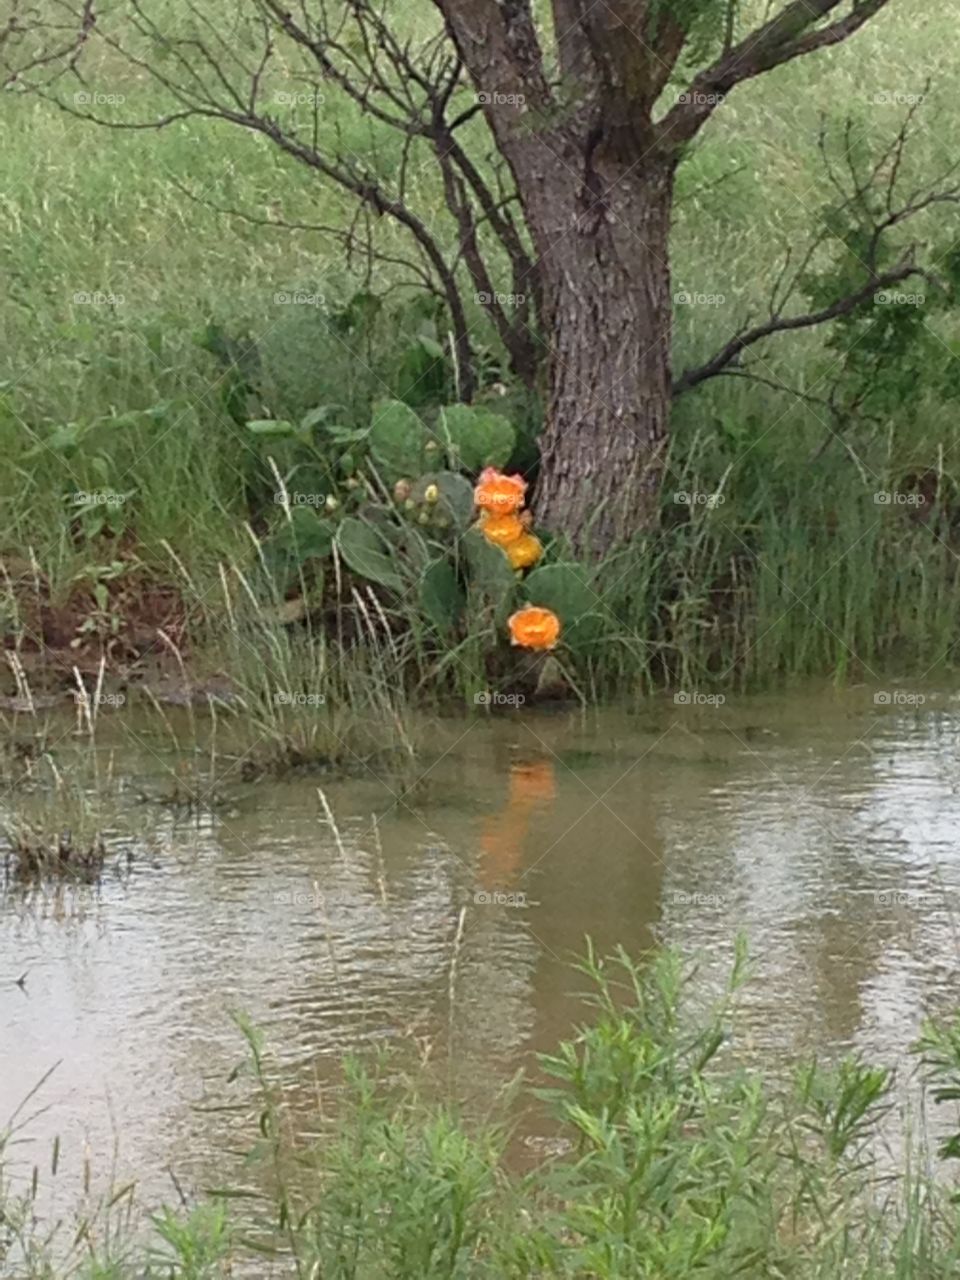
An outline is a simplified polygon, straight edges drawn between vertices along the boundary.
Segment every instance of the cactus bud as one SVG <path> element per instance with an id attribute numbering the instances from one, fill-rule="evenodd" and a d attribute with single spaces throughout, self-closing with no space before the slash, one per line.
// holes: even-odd
<path id="1" fill-rule="evenodd" d="M 412 486 L 410 480 L 406 479 L 401 479 L 396 482 L 393 492 L 396 503 L 403 503 L 407 501 L 411 492 Z"/>
<path id="2" fill-rule="evenodd" d="M 439 491 L 438 487 L 435 483 L 431 483 L 426 488 L 424 494 L 424 501 L 428 504 L 433 505 L 437 503 L 439 499 Z"/>

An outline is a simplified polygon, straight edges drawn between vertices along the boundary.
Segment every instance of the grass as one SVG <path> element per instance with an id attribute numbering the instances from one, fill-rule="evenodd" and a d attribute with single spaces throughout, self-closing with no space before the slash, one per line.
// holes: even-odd
<path id="1" fill-rule="evenodd" d="M 336 664 L 322 645 L 266 618 L 262 594 L 283 605 L 281 582 L 236 599 L 238 630 L 271 656 L 269 672 L 250 671 L 244 642 L 231 644 L 210 621 L 223 603 L 222 573 L 256 579 L 261 567 L 256 543 L 280 516 L 262 505 L 273 481 L 263 456 L 228 412 L 229 378 L 210 349 L 226 336 L 255 343 L 259 366 L 252 418 L 332 404 L 343 427 L 366 425 L 370 401 L 396 390 L 404 361 L 425 323 L 415 301 L 385 272 L 383 312 L 360 332 L 335 323 L 359 285 L 335 245 L 318 233 L 267 230 L 211 209 L 282 210 L 288 218 L 343 224 L 351 211 L 339 195 L 256 136 L 192 120 L 155 135 L 103 133 L 30 98 L 7 94 L 0 109 L 10 143 L 0 219 L 0 270 L 11 283 L 0 336 L 0 447 L 10 464 L 0 477 L 0 538 L 6 583 L 0 593 L 8 641 L 29 647 L 43 614 L 60 610 L 93 651 L 119 655 L 147 595 L 166 592 L 183 596 L 192 665 L 225 665 L 269 739 L 291 735 L 257 687 L 288 662 L 333 706 L 351 700 L 328 679 Z M 677 402 L 661 529 L 591 579 L 605 634 L 576 670 L 576 687 L 592 697 L 639 697 L 658 684 L 758 687 L 817 673 L 840 681 L 894 671 L 950 672 L 958 620 L 956 438 L 950 399 L 919 389 L 943 371 L 904 368 L 901 400 L 882 427 L 859 427 L 843 442 L 832 437 L 821 408 L 760 385 L 721 379 Z M 831 196 L 816 144 L 821 118 L 855 117 L 858 136 L 879 144 L 897 125 L 900 109 L 873 100 L 883 93 L 929 93 L 910 161 L 910 176 L 941 174 L 951 161 L 957 106 L 939 89 L 957 78 L 960 56 L 920 0 L 903 0 L 843 46 L 742 87 L 718 114 L 681 172 L 673 251 L 676 289 L 723 296 L 719 306 L 677 306 L 675 364 L 695 363 L 762 307 L 787 246 L 804 242 Z M 363 704 L 393 727 L 397 691 L 467 699 L 491 681 L 482 645 L 444 646 L 425 628 L 414 601 L 384 605 L 408 639 L 372 641 L 361 611 L 354 618 L 368 651 L 357 663 L 372 672 L 390 649 L 390 671 Z M 835 359 L 819 335 L 781 339 L 763 353 L 763 373 L 816 394 Z M 387 138 L 352 116 L 331 88 L 326 111 L 348 148 L 392 164 Z M 906 486 L 928 470 L 938 476 L 937 510 L 920 522 L 910 509 L 878 508 L 873 493 Z M 149 81 L 109 62 L 99 68 L 100 87 L 126 96 L 128 111 L 148 115 L 157 101 Z M 949 367 L 957 334 L 950 315 L 935 320 L 934 359 Z M 712 508 L 676 504 L 674 493 L 713 494 L 722 483 L 723 503 Z M 296 288 L 324 296 L 323 305 L 277 304 L 276 296 Z M 427 168 L 417 193 L 432 211 L 441 201 Z M 110 508 L 84 505 L 76 495 L 108 491 L 118 499 Z M 382 219 L 383 245 L 398 248 L 397 233 Z M 82 299 L 99 292 L 116 300 L 98 306 Z"/>
<path id="2" fill-rule="evenodd" d="M 257 596 L 250 581 L 237 569 L 232 582 L 224 575 L 221 607 L 198 619 L 197 628 L 210 628 L 203 659 L 192 669 L 172 638 L 160 633 L 172 672 L 172 688 L 156 683 L 118 693 L 107 681 L 108 661 L 103 656 L 91 680 L 75 668 L 73 698 L 49 708 L 12 650 L 9 655 L 17 677 L 16 711 L 0 715 L 3 742 L 0 746 L 0 884 L 28 890 L 55 882 L 96 883 L 108 868 L 131 864 L 144 844 L 142 820 L 134 820 L 138 801 L 159 806 L 184 819 L 229 806 L 244 788 L 265 778 L 378 776 L 404 795 L 411 794 L 431 748 L 428 717 L 414 712 L 403 691 L 403 669 L 410 661 L 410 637 L 393 638 L 388 618 L 374 597 L 362 606 L 368 629 L 362 644 L 338 645 L 322 631 L 293 634 L 272 624 L 272 601 Z M 153 780 L 146 790 L 115 767 L 129 750 L 151 762 Z M 203 680 L 204 663 L 232 672 L 229 683 Z M 247 615 L 238 616 L 238 599 L 246 598 Z"/>
<path id="3" fill-rule="evenodd" d="M 121 786 L 115 774 L 112 755 L 104 765 L 96 748 L 96 724 L 102 703 L 105 662 L 101 663 L 98 680 L 89 689 L 78 672 L 74 697 L 75 719 L 72 737 L 83 739 L 82 764 L 73 752 L 69 763 L 59 768 L 51 747 L 66 736 L 62 722 L 55 736 L 43 732 L 21 739 L 13 725 L 9 726 L 3 761 L 4 803 L 0 819 L 0 846 L 3 850 L 4 877 L 21 886 L 32 886 L 53 878 L 92 883 L 100 876 L 107 860 L 106 831 L 116 824 L 121 805 Z M 14 661 L 21 696 L 30 718 L 34 700 L 26 676 Z"/>
<path id="4" fill-rule="evenodd" d="M 394 768 L 419 756 L 421 737 L 408 701 L 403 695 L 403 655 L 392 646 L 389 634 L 376 623 L 364 643 L 344 652 L 321 632 L 303 639 L 267 623 L 258 625 L 255 616 L 230 632 L 226 646 L 216 653 L 223 667 L 231 672 L 237 695 L 227 733 L 255 770 L 270 772 L 331 769 L 350 772 L 375 763 Z"/>
<path id="5" fill-rule="evenodd" d="M 318 1114 L 303 1122 L 318 1138 L 300 1134 L 269 1053 L 256 1030 L 240 1018 L 248 1052 L 244 1077 L 253 1093 L 259 1138 L 242 1166 L 222 1152 L 223 1183 L 204 1198 L 152 1214 L 150 1233 L 138 1228 L 132 1189 L 120 1188 L 95 1213 L 83 1210 L 78 1231 L 47 1236 L 37 1205 L 38 1174 L 18 1196 L 9 1181 L 10 1136 L 0 1146 L 0 1263 L 25 1280 L 44 1278 L 162 1276 L 198 1280 L 235 1274 L 322 1276 L 335 1280 L 419 1280 L 462 1277 L 593 1277 L 597 1280 L 707 1280 L 734 1275 L 791 1280 L 947 1280 L 960 1264 L 960 1218 L 950 1169 L 960 1138 L 948 1138 L 935 1152 L 933 1136 L 923 1127 L 908 1131 L 899 1169 L 891 1176 L 882 1159 L 880 1134 L 893 1108 L 893 1072 L 849 1058 L 835 1064 L 801 1063 L 790 1080 L 770 1082 L 741 1056 L 736 1033 L 736 991 L 747 975 L 742 949 L 724 996 L 708 1004 L 697 990 L 692 969 L 674 952 L 660 952 L 637 963 L 622 952 L 604 961 L 589 953 L 580 968 L 590 983 L 584 1024 L 539 1063 L 542 1086 L 510 1085 L 495 1112 L 479 1116 L 437 1093 L 436 1081 L 385 1059 L 347 1061 L 337 1100 L 318 1099 Z M 929 1114 L 954 1097 L 960 1075 L 960 1022 L 929 1024 L 915 1048 L 917 1085 Z M 532 1169 L 518 1169 L 510 1129 L 519 1103 L 550 1128 L 551 1140 Z"/>

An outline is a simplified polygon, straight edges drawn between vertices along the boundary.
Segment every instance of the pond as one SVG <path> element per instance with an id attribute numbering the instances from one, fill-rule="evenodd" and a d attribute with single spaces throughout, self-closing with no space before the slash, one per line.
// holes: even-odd
<path id="1" fill-rule="evenodd" d="M 58 1135 L 62 1181 L 77 1180 L 87 1162 L 97 1176 L 136 1176 L 147 1197 L 172 1199 L 170 1170 L 184 1187 L 203 1183 L 231 1125 L 243 1129 L 249 1116 L 219 1109 L 231 1096 L 228 1077 L 244 1051 L 230 1010 L 242 1010 L 261 1026 L 308 1118 L 317 1085 L 336 1078 L 343 1051 L 396 1044 L 454 1073 L 458 1091 L 482 1099 L 572 1029 L 582 980 L 568 965 L 588 934 L 601 951 L 621 943 L 636 953 L 660 938 L 702 958 L 701 982 L 721 982 L 739 930 L 747 934 L 754 970 L 743 996 L 751 1051 L 778 1070 L 802 1053 L 859 1051 L 884 1064 L 901 1062 L 924 1014 L 960 1005 L 956 908 L 960 898 L 960 703 L 950 690 L 900 692 L 814 687 L 778 696 L 729 699 L 721 705 L 657 699 L 639 714 L 529 711 L 435 723 L 432 750 L 407 791 L 388 774 L 247 784 L 224 777 L 228 801 L 209 811 L 180 815 L 139 795 L 167 765 L 146 734 L 114 726 L 135 807 L 135 857 L 110 866 L 97 886 L 24 893 L 9 885 L 0 905 L 0 1126 L 49 1071 L 22 1114 L 30 1117 L 14 1153 L 17 1169 L 45 1166 Z"/>

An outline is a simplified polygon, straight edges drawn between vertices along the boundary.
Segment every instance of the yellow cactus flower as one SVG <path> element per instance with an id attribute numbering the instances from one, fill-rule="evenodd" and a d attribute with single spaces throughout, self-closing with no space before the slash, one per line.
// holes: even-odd
<path id="1" fill-rule="evenodd" d="M 424 492 L 424 501 L 428 504 L 433 505 L 437 503 L 440 495 L 438 486 L 434 483 L 430 483 L 426 488 Z"/>
<path id="2" fill-rule="evenodd" d="M 525 534 L 524 526 L 516 515 L 512 514 L 494 516 L 485 514 L 479 525 L 480 530 L 488 541 L 504 549 L 523 538 Z"/>
<path id="3" fill-rule="evenodd" d="M 538 562 L 543 553 L 543 546 L 539 539 L 534 535 L 526 533 L 524 535 L 504 548 L 512 566 L 516 570 L 528 569 Z"/>

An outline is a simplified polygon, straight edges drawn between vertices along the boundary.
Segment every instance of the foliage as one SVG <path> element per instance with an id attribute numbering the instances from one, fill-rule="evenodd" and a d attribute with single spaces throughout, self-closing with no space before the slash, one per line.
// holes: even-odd
<path id="1" fill-rule="evenodd" d="M 223 1151 L 223 1180 L 197 1203 L 153 1215 L 154 1238 L 143 1244 L 128 1210 L 124 1233 L 89 1219 L 84 1244 L 55 1274 L 75 1279 L 173 1276 L 199 1280 L 243 1273 L 321 1275 L 337 1280 L 519 1280 L 528 1276 L 721 1280 L 732 1275 L 818 1280 L 847 1274 L 865 1280 L 948 1280 L 960 1261 L 960 1217 L 929 1163 L 926 1135 L 914 1133 L 893 1174 L 882 1163 L 880 1126 L 893 1098 L 891 1073 L 851 1059 L 830 1070 L 803 1063 L 794 1082 L 766 1079 L 738 1049 L 736 996 L 750 975 L 741 945 L 725 991 L 707 999 L 681 955 L 665 950 L 638 960 L 621 951 L 606 959 L 589 952 L 579 968 L 589 981 L 584 1025 L 539 1062 L 549 1085 L 518 1095 L 517 1083 L 508 1086 L 491 1116 L 472 1118 L 423 1073 L 411 1074 L 385 1055 L 346 1059 L 333 1120 L 326 1100 L 307 1137 L 291 1135 L 285 1087 L 259 1030 L 238 1016 L 248 1055 L 230 1079 L 253 1097 L 257 1132 L 237 1181 L 234 1152 Z M 17 1200 L 4 1179 L 3 1144 L 0 1140 L 0 1257 L 27 1280 L 50 1277 L 60 1240 L 35 1231 L 29 1201 Z M 520 1101 L 550 1128 L 552 1153 L 520 1173 L 511 1157 L 509 1114 Z M 931 1069 L 934 1090 L 955 1074 L 955 1052 L 942 1056 L 956 1029 L 930 1022 L 916 1049 Z"/>
<path id="2" fill-rule="evenodd" d="M 393 567 L 394 562 L 388 542 L 372 525 L 354 517 L 348 517 L 339 525 L 336 544 L 347 566 L 360 576 L 397 591 L 403 590 L 403 579 Z"/>
<path id="3" fill-rule="evenodd" d="M 384 600 L 406 599 L 449 651 L 474 634 L 491 652 L 515 601 L 522 570 L 540 559 L 544 548 L 517 516 L 512 518 L 524 560 L 514 558 L 514 545 L 500 545 L 494 537 L 495 514 L 483 508 L 475 529 L 474 481 L 480 474 L 478 496 L 490 477 L 522 495 L 525 483 L 500 476 L 492 464 L 512 456 L 518 436 L 507 419 L 481 406 L 439 406 L 432 429 L 423 415 L 398 399 L 375 402 L 367 432 L 336 427 L 336 411 L 327 406 L 308 412 L 298 424 L 278 419 L 253 420 L 246 428 L 267 445 L 266 467 L 275 477 L 274 509 L 261 554 L 270 573 L 286 590 L 298 584 L 305 595 L 319 601 L 336 556 L 349 573 L 390 594 Z M 589 591 L 574 565 L 532 575 L 549 598 L 540 602 L 571 626 L 569 644 L 588 634 Z M 328 494 L 304 492 L 301 487 L 323 476 L 333 486 Z M 344 456 L 335 457 L 342 443 L 349 444 L 349 475 L 337 481 L 336 470 L 344 471 Z M 438 455 L 445 455 L 459 470 L 433 470 Z M 275 446 L 289 442 L 294 452 L 284 454 Z M 310 507 L 295 505 L 305 497 L 314 501 Z"/>
<path id="4" fill-rule="evenodd" d="M 479 472 L 488 467 L 503 468 L 514 454 L 518 436 L 507 418 L 483 408 L 459 404 L 451 406 L 441 412 L 441 427 L 447 438 L 451 464 L 471 472 Z"/>

